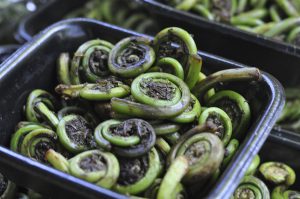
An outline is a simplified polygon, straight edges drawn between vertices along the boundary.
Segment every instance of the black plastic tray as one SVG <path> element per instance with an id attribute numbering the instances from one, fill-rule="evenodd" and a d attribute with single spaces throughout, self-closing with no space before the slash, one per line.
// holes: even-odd
<path id="1" fill-rule="evenodd" d="M 45 194 L 59 198 L 74 196 L 78 198 L 122 198 L 121 195 L 86 182 L 53 169 L 13 152 L 7 148 L 10 138 L 16 124 L 23 118 L 22 113 L 22 108 L 30 91 L 36 88 L 46 89 L 52 91 L 57 83 L 56 80 L 56 60 L 59 54 L 65 51 L 74 52 L 81 43 L 90 39 L 100 38 L 115 42 L 129 35 L 138 35 L 138 33 L 133 32 L 111 25 L 88 19 L 74 19 L 60 22 L 43 31 L 33 40 L 24 46 L 9 59 L 4 64 L 0 70 L 0 90 L 1 94 L 0 103 L 0 146 L 0 172 L 2 172 L 18 184 L 31 188 Z M 252 118 L 251 125 L 236 155 L 209 194 L 208 198 L 228 198 L 238 184 L 244 173 L 254 156 L 262 146 L 283 107 L 284 99 L 284 93 L 281 84 L 269 74 L 264 73 L 262 81 L 255 84 L 243 82 L 236 83 L 232 83 L 225 85 L 227 88 L 235 90 L 243 94 L 249 102 L 252 110 Z M 203 60 L 203 67 L 208 72 L 212 72 L 224 69 L 246 67 L 243 65 L 200 51 L 199 53 Z"/>
<path id="2" fill-rule="evenodd" d="M 271 134 L 262 148 L 260 152 L 261 162 L 270 161 L 277 161 L 285 163 L 292 167 L 296 173 L 296 182 L 291 188 L 299 191 L 300 183 L 300 160 L 299 156 L 300 150 L 300 143 L 295 143 L 292 137 L 287 137 L 283 138 L 278 135 L 273 135 Z"/>
<path id="3" fill-rule="evenodd" d="M 295 83 L 300 77 L 300 73 L 292 73 L 299 67 L 300 59 L 300 48 L 283 43 L 278 42 L 274 40 L 268 39 L 258 35 L 254 35 L 223 24 L 208 21 L 200 17 L 190 13 L 180 11 L 152 0 L 124 0 L 130 2 L 136 2 L 142 5 L 151 15 L 157 22 L 159 27 L 176 26 L 184 28 L 191 32 L 195 33 L 195 39 L 198 45 L 201 49 L 211 53 L 249 65 L 259 67 L 272 74 L 281 81 L 292 79 Z M 83 5 L 87 1 L 77 0 L 55 0 L 45 5 L 35 13 L 33 13 L 22 20 L 19 25 L 18 34 L 19 41 L 27 41 L 31 40 L 33 36 L 51 24 L 60 20 L 69 12 Z M 286 75 L 281 72 L 283 67 L 285 71 Z"/>

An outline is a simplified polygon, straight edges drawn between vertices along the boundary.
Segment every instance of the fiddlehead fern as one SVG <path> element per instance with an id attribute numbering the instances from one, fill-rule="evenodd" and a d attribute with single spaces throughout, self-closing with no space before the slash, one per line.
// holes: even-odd
<path id="1" fill-rule="evenodd" d="M 282 186 L 278 186 L 273 189 L 271 196 L 272 199 L 288 199 L 299 198 L 300 194 L 300 192 L 299 191 L 291 190 L 287 190 L 287 188 L 288 187 L 280 185 Z"/>
<path id="2" fill-rule="evenodd" d="M 120 176 L 116 184 L 113 189 L 121 193 L 128 194 L 136 194 L 140 193 L 144 191 L 154 182 L 158 175 L 160 168 L 160 163 L 159 156 L 155 148 L 152 148 L 150 152 L 138 158 L 129 159 L 127 158 L 119 158 L 120 164 Z"/>
<path id="3" fill-rule="evenodd" d="M 40 162 L 46 162 L 45 155 L 46 152 L 50 149 L 58 149 L 58 138 L 55 132 L 49 129 L 41 128 L 30 131 L 28 134 L 27 133 L 24 137 L 20 145 L 20 153 L 24 155 Z"/>
<path id="4" fill-rule="evenodd" d="M 71 84 L 70 73 L 70 63 L 71 61 L 69 53 L 61 53 L 58 59 L 57 68 L 57 74 L 59 83 L 69 85 Z"/>
<path id="5" fill-rule="evenodd" d="M 20 124 L 19 122 L 19 127 L 16 131 L 12 136 L 11 142 L 10 143 L 10 147 L 13 151 L 18 152 L 22 151 L 21 150 L 21 145 L 23 141 L 25 136 L 32 131 L 37 129 L 41 129 L 45 128 L 44 126 L 39 124 L 40 123 L 34 123 Z"/>
<path id="6" fill-rule="evenodd" d="M 82 77 L 80 77 L 80 67 L 83 67 L 83 74 L 85 78 L 88 82 L 96 82 L 100 78 L 107 76 L 109 73 L 107 62 L 108 62 L 108 57 L 109 53 L 113 47 L 112 43 L 102 40 L 97 39 L 95 40 L 91 40 L 86 42 L 79 47 L 75 53 L 71 63 L 70 74 L 70 79 L 72 84 L 80 84 L 82 81 Z"/>
<path id="7" fill-rule="evenodd" d="M 241 81 L 252 81 L 250 80 L 259 81 L 262 77 L 260 71 L 256 68 L 242 68 L 238 69 L 228 69 L 219 71 L 212 74 L 208 76 L 201 81 L 198 82 L 192 90 L 192 92 L 195 96 L 201 100 L 208 90 L 215 87 L 218 83 L 222 82 Z"/>
<path id="8" fill-rule="evenodd" d="M 204 181 L 214 173 L 219 167 L 223 159 L 224 153 L 224 148 L 222 143 L 220 139 L 215 135 L 207 132 L 212 132 L 216 130 L 215 126 L 202 125 L 194 128 L 182 135 L 177 142 L 172 148 L 168 157 L 168 164 L 172 163 L 176 157 L 183 155 L 188 159 L 189 167 L 186 175 L 184 176 L 183 181 L 189 183 L 200 181 Z"/>
<path id="9" fill-rule="evenodd" d="M 238 187 L 235 191 L 232 197 L 232 199 L 237 199 L 248 198 L 255 199 L 257 198 L 270 199 L 270 194 L 268 189 L 266 185 L 259 179 L 253 176 L 245 176 L 244 178 Z"/>
<path id="10" fill-rule="evenodd" d="M 279 185 L 285 185 L 289 186 L 294 184 L 295 180 L 296 177 L 295 172 L 292 168 L 287 165 L 283 163 L 277 162 L 265 162 L 267 163 L 263 163 L 259 168 L 259 171 L 260 173 L 266 181 L 272 183 L 270 184 Z"/>
<path id="11" fill-rule="evenodd" d="M 130 37 L 122 40 L 116 44 L 109 56 L 109 62 L 108 60 L 109 69 L 112 73 L 118 76 L 126 78 L 130 78 L 135 77 L 141 74 L 146 71 L 151 67 L 155 60 L 155 53 L 153 49 L 150 45 L 150 39 L 142 37 Z"/>
<path id="12" fill-rule="evenodd" d="M 245 175 L 254 175 L 260 164 L 260 159 L 259 155 L 256 155 L 252 161 L 249 167 L 248 168 L 248 169 Z"/>
<path id="13" fill-rule="evenodd" d="M 199 118 L 201 111 L 201 107 L 200 103 L 197 98 L 193 95 L 191 95 L 191 100 L 189 105 L 184 111 L 184 112 L 177 116 L 171 119 L 170 120 L 177 123 L 190 123 L 194 121 L 198 118 Z"/>
<path id="14" fill-rule="evenodd" d="M 34 122 L 38 122 L 45 121 L 51 125 L 52 127 L 56 127 L 58 123 L 58 120 L 54 112 L 55 111 L 57 110 L 58 106 L 58 104 L 56 100 L 51 94 L 46 91 L 40 89 L 36 89 L 31 92 L 27 99 L 27 102 L 25 107 L 25 111 L 26 119 L 29 121 Z"/>
<path id="15" fill-rule="evenodd" d="M 155 119 L 164 119 L 171 118 L 178 115 L 184 111 L 189 104 L 191 96 L 188 88 L 182 80 L 177 77 L 170 74 L 153 72 L 154 73 L 148 73 L 138 76 L 133 82 L 131 86 L 131 92 L 134 98 L 141 103 L 134 102 L 127 100 L 114 98 L 111 102 L 113 110 L 120 113 L 144 118 Z"/>
<path id="16" fill-rule="evenodd" d="M 171 198 L 183 197 L 184 199 L 184 195 L 182 195 L 182 188 L 177 187 L 181 185 L 180 182 L 184 176 L 185 176 L 188 171 L 189 165 L 187 158 L 183 156 L 179 156 L 172 162 L 167 172 L 162 180 L 160 187 L 158 191 L 157 196 L 158 199 Z"/>
<path id="17" fill-rule="evenodd" d="M 209 103 L 208 101 L 209 106 L 213 106 L 218 107 L 225 111 L 230 118 L 232 123 L 233 132 L 233 136 L 237 136 L 240 137 L 247 129 L 249 125 L 251 115 L 250 108 L 250 107 L 246 99 L 241 95 L 233 91 L 229 90 L 225 90 L 217 93 L 211 98 L 210 97 Z"/>
<path id="18" fill-rule="evenodd" d="M 172 74 L 178 77 L 183 80 L 184 80 L 184 71 L 181 64 L 175 59 L 170 57 L 165 57 L 158 60 L 157 65 L 162 70 L 159 72 L 164 72 Z"/>
<path id="19" fill-rule="evenodd" d="M 57 128 L 57 134 L 60 141 L 65 148 L 70 152 L 74 153 L 78 153 L 95 147 L 97 145 L 96 144 L 93 137 L 93 132 L 92 127 L 82 116 L 78 115 L 70 115 L 63 117 L 60 121 Z"/>
<path id="20" fill-rule="evenodd" d="M 83 152 L 75 156 L 69 160 L 67 160 L 62 156 L 53 150 L 49 150 L 46 154 L 47 160 L 56 168 L 62 171 L 69 173 L 74 176 L 92 183 L 105 188 L 111 188 L 116 182 L 119 176 L 120 172 L 119 162 L 116 157 L 112 154 L 108 152 L 103 152 L 99 150 L 91 150 Z"/>
<path id="21" fill-rule="evenodd" d="M 57 112 L 57 117 L 59 120 L 63 119 L 63 117 L 70 115 L 80 115 L 84 117 L 88 122 L 95 126 L 95 124 L 96 126 L 99 122 L 97 118 L 93 112 L 88 111 L 83 108 L 81 108 L 77 106 L 66 106 Z"/>
<path id="22" fill-rule="evenodd" d="M 145 154 L 149 152 L 154 145 L 155 144 L 156 136 L 155 132 L 152 126 L 147 122 L 143 120 L 137 119 L 130 119 L 122 122 L 117 120 L 108 120 L 99 124 L 96 128 L 94 134 L 95 139 L 99 147 L 103 148 L 107 150 L 112 150 L 116 154 L 123 157 L 138 157 Z"/>
<path id="23" fill-rule="evenodd" d="M 216 134 L 222 141 L 225 146 L 227 145 L 231 138 L 232 132 L 232 124 L 230 119 L 228 115 L 221 109 L 215 107 L 212 107 L 208 108 L 201 113 L 199 120 L 199 124 L 203 124 L 208 122 L 212 123 L 216 125 L 218 129 L 216 132 Z"/>
<path id="24" fill-rule="evenodd" d="M 185 77 L 184 80 L 187 84 L 189 88 L 193 88 L 198 80 L 198 75 L 201 69 L 202 65 L 202 59 L 197 54 L 197 48 L 195 43 L 192 37 L 189 33 L 182 29 L 174 27 L 170 28 L 167 28 L 161 31 L 155 36 L 154 41 L 154 46 L 156 54 L 159 58 L 167 57 L 171 57 L 179 61 L 183 68 Z"/>
<path id="25" fill-rule="evenodd" d="M 92 84 L 87 84 L 69 85 L 65 85 L 61 84 L 59 85 L 55 88 L 56 92 L 60 94 L 65 99 L 69 99 L 78 98 L 95 101 L 106 101 L 111 99 L 114 97 L 122 97 L 127 96 L 130 92 L 130 88 L 126 85 L 120 81 L 116 80 L 115 78 L 111 77 L 112 78 L 103 79 L 96 82 L 98 83 Z"/>

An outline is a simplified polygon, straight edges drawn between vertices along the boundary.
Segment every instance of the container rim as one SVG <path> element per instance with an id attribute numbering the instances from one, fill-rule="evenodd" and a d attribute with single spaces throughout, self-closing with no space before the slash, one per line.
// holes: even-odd
<path id="1" fill-rule="evenodd" d="M 238 152 L 216 185 L 214 190 L 209 193 L 208 198 L 229 198 L 239 183 L 236 179 L 241 179 L 247 168 L 250 164 L 255 154 L 257 154 L 263 143 L 267 138 L 278 116 L 283 108 L 284 96 L 283 88 L 279 82 L 274 77 L 267 73 L 262 72 L 263 76 L 262 80 L 266 83 L 267 87 L 270 91 L 271 95 L 267 106 L 263 108 L 263 116 L 259 118 L 260 120 L 252 125 L 248 132 L 248 142 L 243 142 Z M 107 196 L 119 198 L 124 198 L 124 196 L 91 184 L 51 168 L 14 152 L 0 145 L 0 155 L 10 160 L 8 163 L 0 159 L 0 165 L 5 164 L 15 167 L 23 165 L 21 169 L 25 169 L 34 175 L 38 170 L 47 176 L 51 176 L 53 180 L 58 180 L 54 183 L 66 187 L 66 184 L 73 186 L 73 188 L 68 186 L 69 189 L 76 192 L 79 189 L 88 193 L 92 191 L 100 191 Z M 76 25 L 76 23 L 91 23 L 89 24 L 104 26 L 113 30 L 136 35 L 144 35 L 112 25 L 91 19 L 77 18 L 60 21 L 54 24 L 42 31 L 32 39 L 33 40 L 24 45 L 7 60 L 3 64 L 2 68 L 0 68 L 0 81 L 15 67 L 37 47 L 40 45 L 54 33 L 69 27 Z M 237 66 L 238 67 L 246 67 L 245 65 L 235 62 L 201 51 L 199 51 L 199 54 L 204 57 L 216 60 L 218 62 Z M 237 159 L 245 164 L 240 164 L 232 165 Z M 226 182 L 220 183 L 223 179 L 227 179 Z"/>
<path id="2" fill-rule="evenodd" d="M 184 16 L 188 23 L 195 24 L 199 25 L 200 24 L 204 27 L 208 28 L 212 28 L 216 31 L 223 34 L 232 35 L 236 37 L 246 41 L 250 41 L 256 44 L 261 45 L 265 47 L 274 49 L 285 54 L 287 54 L 295 56 L 300 57 L 300 46 L 293 45 L 270 38 L 257 34 L 255 34 L 238 29 L 226 24 L 216 22 L 207 20 L 202 17 L 192 13 L 185 11 L 178 10 L 170 6 L 160 2 L 156 0 L 133 0 L 144 6 L 148 6 L 153 12 L 160 13 L 164 13 L 163 15 L 172 16 L 172 18 L 181 19 L 181 21 Z"/>

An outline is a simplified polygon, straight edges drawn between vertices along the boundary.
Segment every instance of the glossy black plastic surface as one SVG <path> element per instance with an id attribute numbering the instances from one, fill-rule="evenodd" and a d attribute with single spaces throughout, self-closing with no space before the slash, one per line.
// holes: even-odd
<path id="1" fill-rule="evenodd" d="M 22 112 L 22 108 L 30 91 L 37 88 L 53 91 L 56 84 L 56 59 L 61 52 L 74 52 L 80 44 L 90 39 L 99 38 L 115 42 L 127 36 L 138 34 L 133 32 L 93 20 L 83 19 L 74 19 L 60 22 L 43 31 L 29 43 L 24 46 L 7 61 L 4 64 L 0 70 L 0 90 L 1 94 L 0 103 L 0 145 L 0 171 L 22 186 L 27 186 L 47 195 L 51 195 L 55 198 L 68 198 L 72 196 L 79 198 L 122 198 L 122 196 L 113 192 L 91 184 L 60 172 L 15 153 L 7 149 L 10 138 L 15 126 L 23 117 Z M 245 96 L 251 106 L 252 114 L 251 126 L 243 139 L 237 154 L 211 191 L 208 196 L 210 198 L 228 198 L 238 184 L 251 160 L 262 146 L 282 108 L 284 101 L 284 95 L 282 87 L 278 81 L 269 74 L 264 73 L 262 80 L 258 83 L 237 82 L 223 85 L 225 87 L 239 92 Z M 234 62 L 200 51 L 199 53 L 203 60 L 203 70 L 208 73 L 224 69 L 245 67 L 244 65 Z M 198 32 L 190 32 L 197 36 Z M 199 48 L 202 49 L 200 44 Z"/>
<path id="2" fill-rule="evenodd" d="M 295 83 L 300 77 L 300 73 L 293 73 L 293 71 L 299 67 L 300 59 L 300 48 L 283 43 L 278 42 L 274 40 L 268 39 L 258 35 L 254 35 L 223 24 L 208 21 L 191 13 L 180 11 L 152 0 L 123 0 L 121 1 L 135 2 L 139 3 L 144 9 L 148 11 L 157 23 L 160 28 L 172 26 L 176 26 L 181 27 L 191 32 L 195 33 L 194 38 L 198 45 L 201 49 L 211 53 L 249 65 L 261 68 L 270 73 L 281 81 L 292 79 Z M 67 13 L 83 5 L 87 1 L 81 0 L 56 0 L 46 5 L 41 9 L 25 18 L 19 25 L 18 38 L 21 41 L 29 41 L 36 34 L 51 24 L 62 19 Z M 291 73 L 292 76 L 283 75 L 282 68 L 284 68 L 287 74 Z"/>

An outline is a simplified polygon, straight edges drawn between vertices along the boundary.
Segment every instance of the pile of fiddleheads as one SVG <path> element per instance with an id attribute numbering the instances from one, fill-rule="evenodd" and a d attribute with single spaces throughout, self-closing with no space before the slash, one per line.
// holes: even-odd
<path id="1" fill-rule="evenodd" d="M 226 69 L 206 76 L 201 72 L 202 60 L 197 53 L 197 48 L 191 35 L 183 29 L 172 27 L 160 31 L 153 39 L 135 36 L 125 38 L 114 45 L 107 41 L 98 39 L 87 41 L 77 48 L 73 56 L 68 53 L 63 53 L 58 57 L 57 78 L 60 84 L 56 86 L 55 91 L 61 97 L 61 101 L 47 91 L 36 89 L 29 94 L 25 108 L 26 121 L 20 122 L 11 140 L 11 149 L 36 160 L 52 166 L 64 172 L 92 183 L 125 194 L 143 196 L 150 198 L 186 198 L 201 188 L 201 194 L 205 194 L 217 180 L 219 175 L 223 172 L 238 149 L 239 141 L 247 131 L 250 124 L 251 111 L 247 100 L 240 94 L 232 90 L 221 90 L 220 83 L 236 81 L 260 81 L 261 72 L 255 68 Z"/>
<path id="2" fill-rule="evenodd" d="M 245 198 L 254 199 L 291 199 L 295 199 L 300 197 L 300 191 L 291 190 L 290 187 L 294 184 L 296 180 L 296 176 L 295 172 L 291 167 L 284 163 L 271 161 L 260 164 L 260 157 L 257 155 L 253 161 L 248 169 L 244 178 L 235 191 L 231 199 L 241 199 Z"/>
<path id="3" fill-rule="evenodd" d="M 158 24 L 153 20 L 148 12 L 142 11 L 140 6 L 133 2 L 126 2 L 122 0 L 89 0 L 84 6 L 84 7 L 73 11 L 66 16 L 68 18 L 78 17 L 82 17 L 91 18 L 106 22 L 139 32 L 144 33 L 151 34 L 155 34 L 158 30 Z"/>
<path id="4" fill-rule="evenodd" d="M 300 23 L 300 0 L 161 0 L 164 2 L 180 10 L 189 11 L 208 20 L 215 21 L 231 25 L 242 30 L 256 34 L 264 35 L 264 36 L 296 45 L 300 45 L 300 29 L 298 24 Z"/>

